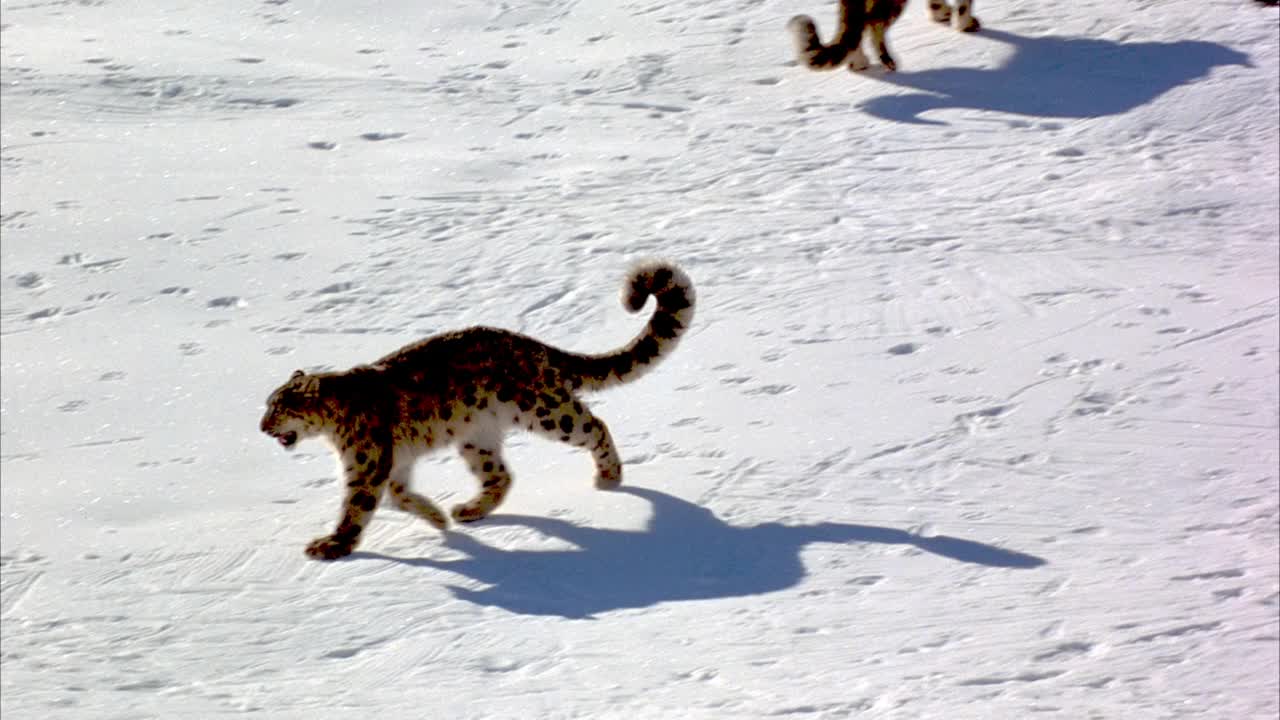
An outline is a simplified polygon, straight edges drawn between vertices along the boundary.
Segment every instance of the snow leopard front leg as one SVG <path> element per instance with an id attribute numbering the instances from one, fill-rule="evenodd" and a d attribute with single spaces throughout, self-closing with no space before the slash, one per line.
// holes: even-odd
<path id="1" fill-rule="evenodd" d="M 341 517 L 335 531 L 330 535 L 315 539 L 306 547 L 306 554 L 313 559 L 334 560 L 347 556 L 354 550 L 366 525 L 377 507 L 390 473 L 391 455 L 384 445 L 371 438 L 361 440 L 345 438 L 340 441 L 345 484 L 345 497 Z"/>

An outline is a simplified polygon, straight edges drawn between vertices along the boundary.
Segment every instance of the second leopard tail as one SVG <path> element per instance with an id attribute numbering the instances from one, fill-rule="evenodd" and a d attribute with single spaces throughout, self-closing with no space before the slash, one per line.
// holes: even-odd
<path id="1" fill-rule="evenodd" d="M 624 306 L 632 313 L 642 311 L 650 295 L 656 298 L 657 306 L 644 330 L 626 345 L 613 352 L 595 355 L 568 353 L 561 359 L 570 375 L 578 380 L 584 390 L 598 390 L 636 379 L 648 371 L 675 348 L 694 316 L 695 292 L 689 277 L 678 267 L 664 262 L 647 262 L 634 267 L 623 286 L 622 299 Z"/>
<path id="2" fill-rule="evenodd" d="M 797 15 L 788 22 L 788 28 L 792 34 L 799 61 L 813 69 L 828 70 L 841 66 L 849 54 L 854 52 L 860 45 L 866 22 L 866 8 L 863 0 L 841 0 L 837 29 L 832 44 L 826 45 L 822 44 L 815 21 L 807 15 Z"/>

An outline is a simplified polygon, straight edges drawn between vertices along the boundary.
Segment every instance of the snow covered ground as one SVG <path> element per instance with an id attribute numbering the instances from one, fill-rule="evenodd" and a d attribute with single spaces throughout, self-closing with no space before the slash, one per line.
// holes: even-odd
<path id="1" fill-rule="evenodd" d="M 900 73 L 812 73 L 793 64 L 786 19 L 804 11 L 831 33 L 834 0 L 381 0 L 77 0 L 3 0 L 2 454 L 0 709 L 6 718 L 592 718 L 1275 718 L 1280 709 L 1280 259 L 1280 22 L 1275 8 L 1244 0 L 983 0 L 984 32 L 967 36 L 930 23 L 919 0 L 890 34 Z M 617 288 L 630 261 L 659 254 L 682 263 L 699 288 L 696 326 L 672 358 L 647 378 L 594 399 L 627 460 L 624 491 L 595 492 L 588 456 L 529 437 L 512 436 L 513 496 L 493 519 L 441 535 L 414 518 L 384 508 L 353 559 L 329 564 L 306 560 L 303 545 L 333 528 L 340 492 L 329 451 L 315 442 L 290 455 L 256 430 L 265 396 L 296 367 L 350 367 L 429 333 L 479 323 L 510 327 L 574 350 L 604 351 L 628 339 L 641 323 L 617 305 Z M 449 451 L 421 462 L 415 487 L 447 506 L 474 492 L 461 461 Z"/>

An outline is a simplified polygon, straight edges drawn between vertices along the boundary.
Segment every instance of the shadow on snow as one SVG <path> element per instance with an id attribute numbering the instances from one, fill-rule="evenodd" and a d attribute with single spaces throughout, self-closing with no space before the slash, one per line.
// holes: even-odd
<path id="1" fill-rule="evenodd" d="M 891 84 L 928 93 L 880 96 L 861 103 L 860 108 L 874 116 L 906 123 L 944 124 L 920 118 L 921 113 L 937 109 L 966 108 L 1042 117 L 1089 118 L 1123 113 L 1152 101 L 1172 89 L 1206 76 L 1214 67 L 1231 64 L 1252 67 L 1247 55 L 1216 43 L 1197 41 L 1124 43 L 1085 37 L 1029 37 L 985 28 L 974 37 L 1009 44 L 1016 52 L 1000 67 L 994 69 L 950 68 L 869 75 Z"/>
<path id="2" fill-rule="evenodd" d="M 502 550 L 455 531 L 446 535 L 446 546 L 466 554 L 465 559 L 447 560 L 397 558 L 372 552 L 356 552 L 352 557 L 376 558 L 457 573 L 489 586 L 481 591 L 450 587 L 455 596 L 482 605 L 501 607 L 513 613 L 585 618 L 610 610 L 646 607 L 670 601 L 748 596 L 782 590 L 797 585 L 807 573 L 800 559 L 801 549 L 812 543 L 871 543 L 908 545 L 951 560 L 998 568 L 1035 568 L 1047 562 L 1041 558 L 969 540 L 945 536 L 924 537 L 894 528 L 829 522 L 809 525 L 764 524 L 748 527 L 730 526 L 706 509 L 667 494 L 645 488 L 627 487 L 617 490 L 643 499 L 652 504 L 653 515 L 645 531 L 586 528 L 556 518 L 504 515 L 487 518 L 485 525 L 524 526 L 571 543 L 575 548 L 549 551 Z"/>

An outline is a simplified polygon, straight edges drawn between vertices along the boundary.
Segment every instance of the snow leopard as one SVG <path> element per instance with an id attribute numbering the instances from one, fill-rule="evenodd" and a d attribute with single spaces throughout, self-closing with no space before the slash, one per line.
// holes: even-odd
<path id="1" fill-rule="evenodd" d="M 417 341 L 369 364 L 337 372 L 296 371 L 269 396 L 259 429 L 288 449 L 307 437 L 327 438 L 341 460 L 345 488 L 341 514 L 334 532 L 310 542 L 305 553 L 313 559 L 334 560 L 351 554 L 385 493 L 397 507 L 444 531 L 450 520 L 438 506 L 409 488 L 410 469 L 417 457 L 439 448 L 455 445 L 480 486 L 477 496 L 452 508 L 451 518 L 462 523 L 483 519 L 502 503 L 512 486 L 512 474 L 502 454 L 503 435 L 510 428 L 522 429 L 590 451 L 595 463 L 595 487 L 602 489 L 618 488 L 622 480 L 622 464 L 607 425 L 589 410 L 579 393 L 601 390 L 640 378 L 675 349 L 694 316 L 695 293 L 688 275 L 672 263 L 653 261 L 635 265 L 623 285 L 622 302 L 630 312 L 640 312 L 652 295 L 656 306 L 644 329 L 627 344 L 609 353 L 587 354 L 566 351 L 513 331 L 481 326 L 443 333 Z"/>

